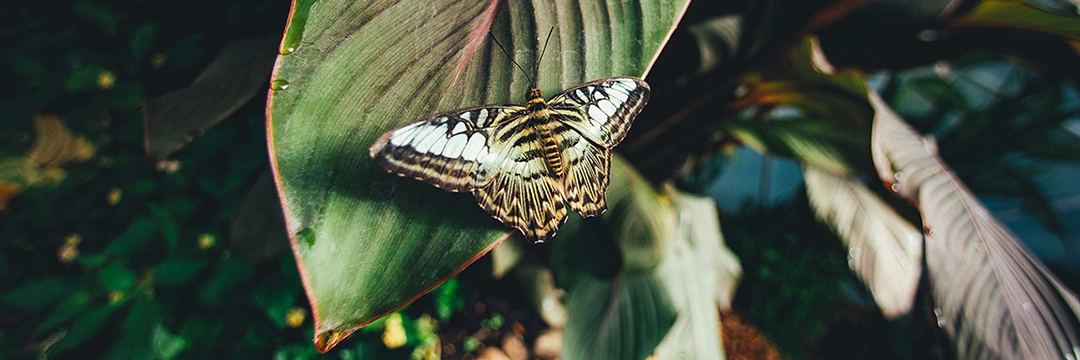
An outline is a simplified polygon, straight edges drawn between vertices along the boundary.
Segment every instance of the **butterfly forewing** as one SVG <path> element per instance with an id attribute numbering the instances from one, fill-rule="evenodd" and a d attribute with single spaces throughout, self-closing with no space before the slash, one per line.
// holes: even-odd
<path id="1" fill-rule="evenodd" d="M 503 224 L 520 230 L 529 241 L 540 242 L 551 238 L 567 218 L 566 205 L 586 217 L 597 216 L 606 210 L 605 194 L 609 181 L 611 148 L 623 140 L 633 120 L 648 100 L 649 86 L 637 78 L 615 77 L 585 83 L 555 96 L 546 104 L 537 96 L 541 110 L 512 105 L 475 107 L 430 116 L 405 125 L 385 134 L 371 147 L 370 155 L 383 167 L 402 176 L 410 176 L 450 191 L 472 191 L 479 205 Z"/>
<path id="2" fill-rule="evenodd" d="M 486 183 L 485 173 L 477 170 L 480 164 L 494 152 L 489 143 L 493 123 L 505 121 L 508 117 L 522 117 L 526 108 L 518 106 L 484 106 L 457 110 L 434 115 L 415 121 L 388 132 L 378 139 L 370 149 L 370 155 L 381 166 L 399 175 L 412 177 L 453 192 L 473 191 L 478 184 Z"/>
<path id="3" fill-rule="evenodd" d="M 643 80 L 630 77 L 612 77 L 589 82 L 567 90 L 553 97 L 549 102 L 554 114 L 558 119 L 573 127 L 592 141 L 609 149 L 619 144 L 625 137 L 631 123 L 647 102 L 649 95 L 649 87 Z"/>

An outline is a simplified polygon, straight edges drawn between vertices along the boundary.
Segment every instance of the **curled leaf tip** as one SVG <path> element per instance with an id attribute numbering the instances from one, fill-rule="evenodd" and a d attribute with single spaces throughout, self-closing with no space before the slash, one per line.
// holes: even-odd
<path id="1" fill-rule="evenodd" d="M 326 353 L 347 337 L 353 330 L 346 331 L 336 330 L 331 330 L 322 332 L 316 334 L 314 341 L 315 348 L 320 353 Z"/>

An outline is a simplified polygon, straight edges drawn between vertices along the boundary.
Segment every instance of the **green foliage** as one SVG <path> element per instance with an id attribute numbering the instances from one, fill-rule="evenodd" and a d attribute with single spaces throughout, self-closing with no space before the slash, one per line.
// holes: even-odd
<path id="1" fill-rule="evenodd" d="M 570 220 L 559 239 L 570 239 L 575 227 L 591 239 L 527 248 L 524 262 L 547 263 L 563 291 L 567 353 L 645 358 L 679 318 L 714 313 L 693 311 L 672 294 L 714 296 L 711 292 L 680 291 L 668 276 L 699 275 L 689 263 L 710 261 L 696 253 L 673 258 L 663 234 L 687 216 L 654 188 L 673 174 L 683 174 L 683 188 L 706 189 L 722 171 L 715 150 L 729 150 L 735 142 L 846 174 L 866 175 L 870 168 L 867 137 L 872 114 L 859 70 L 826 71 L 813 63 L 807 33 L 864 2 L 770 0 L 696 4 L 684 17 L 678 1 L 605 2 L 607 14 L 581 7 L 573 15 L 511 1 L 495 7 L 448 1 L 429 18 L 427 4 L 392 9 L 390 18 L 342 16 L 324 2 L 298 1 L 284 33 L 290 2 L 199 2 L 153 8 L 137 2 L 82 0 L 58 4 L 16 0 L 0 16 L 10 26 L 0 32 L 0 168 L 0 357 L 181 358 L 317 358 L 312 333 L 321 339 L 373 321 L 332 350 L 341 359 L 431 358 L 457 346 L 453 357 L 499 345 L 501 333 L 533 340 L 541 328 L 515 308 L 484 308 L 487 292 L 516 292 L 509 280 L 477 290 L 468 280 L 446 279 L 508 232 L 477 209 L 471 199 L 386 175 L 368 161 L 366 145 L 390 126 L 437 109 L 519 100 L 523 79 L 504 55 L 456 26 L 476 25 L 477 13 L 492 11 L 495 36 L 509 40 L 513 57 L 532 69 L 534 37 L 550 24 L 560 31 L 540 71 L 540 87 L 548 93 L 600 76 L 649 73 L 655 98 L 619 150 L 630 160 L 619 168 L 642 171 L 630 200 L 610 197 L 611 210 L 602 220 Z M 1043 164 L 1080 161 L 1080 145 L 1059 129 L 1080 111 L 1062 106 L 1073 93 L 1080 74 L 1076 11 L 1051 11 L 1019 1 L 982 0 L 922 24 L 913 13 L 904 28 L 912 42 L 951 49 L 947 55 L 903 42 L 859 40 L 848 52 L 879 54 L 886 64 L 862 63 L 864 69 L 902 69 L 944 60 L 934 71 L 888 73 L 883 93 L 916 127 L 938 136 L 941 154 L 976 193 L 1017 199 L 1049 229 L 1063 235 L 1068 227 L 1039 183 Z M 847 255 L 833 234 L 812 219 L 803 196 L 787 203 L 724 217 L 728 241 L 741 258 L 745 275 L 733 305 L 789 357 L 930 359 L 950 352 L 922 296 L 909 317 L 886 322 L 847 266 Z M 961 73 L 1005 62 L 999 53 L 956 54 L 973 48 L 994 50 L 1050 76 L 1037 77 L 1010 65 L 1005 84 L 974 102 Z M 682 15 L 678 28 L 694 28 L 715 54 L 699 68 L 686 63 L 705 50 L 683 33 L 667 34 Z M 268 134 L 285 199 L 278 199 L 272 180 L 256 187 L 259 177 L 269 173 Z M 64 130 L 39 136 L 32 120 L 40 115 L 58 119 Z M 277 79 L 266 81 L 274 56 L 254 53 L 280 40 Z M 391 33 L 405 23 L 442 26 L 400 37 Z M 234 232 L 240 213 L 260 220 L 257 231 Z M 299 270 L 282 233 L 287 217 L 302 266 Z M 378 244 L 341 240 L 371 233 L 380 230 Z M 43 156 L 38 143 L 43 139 L 62 143 Z M 869 34 L 870 20 L 848 34 Z M 881 48 L 912 57 L 880 55 Z M 291 213 L 282 218 L 278 205 L 284 202 Z M 399 308 L 429 290 L 414 306 Z M 247 44 L 220 55 L 236 41 Z M 786 109 L 798 116 L 772 116 Z"/>
<path id="2" fill-rule="evenodd" d="M 19 1 L 9 4 L 1 17 L 14 26 L 0 32 L 5 47 L 0 56 L 0 112 L 0 163 L 20 165 L 8 159 L 23 159 L 38 138 L 29 121 L 36 114 L 56 114 L 75 136 L 86 137 L 97 155 L 86 162 L 63 166 L 61 180 L 35 185 L 50 169 L 31 174 L 18 169 L 11 174 L 34 178 L 3 178 L 27 187 L 0 211 L 0 310 L 6 315 L 0 337 L 0 358 L 75 357 L 127 359 L 315 357 L 311 343 L 312 323 L 295 263 L 291 255 L 281 252 L 259 263 L 245 263 L 232 255 L 225 235 L 240 203 L 258 176 L 268 170 L 262 99 L 244 107 L 171 159 L 156 163 L 144 160 L 142 105 L 146 100 L 188 85 L 229 39 L 279 35 L 288 10 L 288 2 L 195 2 L 174 11 L 89 0 L 64 5 Z M 413 348 L 430 342 L 437 325 L 418 316 L 406 319 L 404 326 L 417 334 L 407 349 L 389 350 L 377 333 L 350 339 L 338 352 L 342 358 L 405 358 Z M 465 303 L 460 287 L 439 293 L 441 307 L 424 309 L 446 320 Z M 196 18 L 206 21 L 175 21 Z"/>

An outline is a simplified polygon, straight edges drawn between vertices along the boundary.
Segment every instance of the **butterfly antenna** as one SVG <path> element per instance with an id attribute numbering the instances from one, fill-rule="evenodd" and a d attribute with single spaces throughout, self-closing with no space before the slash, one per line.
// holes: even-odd
<path id="1" fill-rule="evenodd" d="M 504 47 L 503 47 L 489 30 L 488 33 L 491 38 L 511 61 L 516 65 L 518 69 L 522 71 L 530 82 L 530 83 L 534 83 L 534 80 L 530 77 L 529 73 L 524 70 L 514 59 Z"/>
<path id="2" fill-rule="evenodd" d="M 549 43 L 550 39 L 551 36 L 555 27 L 553 26 L 552 26 L 545 40 L 544 46 L 539 58 L 537 60 L 535 68 L 535 73 L 538 74 L 539 72 L 539 68 L 541 61 L 543 57 L 546 52 L 546 48 Z M 538 84 L 534 84 L 534 86 L 536 85 Z"/>

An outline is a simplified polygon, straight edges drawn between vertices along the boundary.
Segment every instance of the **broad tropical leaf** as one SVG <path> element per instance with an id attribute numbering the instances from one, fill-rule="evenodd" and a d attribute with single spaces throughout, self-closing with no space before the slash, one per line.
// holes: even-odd
<path id="1" fill-rule="evenodd" d="M 937 155 L 933 139 L 921 137 L 886 106 L 877 94 L 871 94 L 871 103 L 876 110 L 872 144 L 873 156 L 881 179 L 901 196 L 916 204 L 921 212 L 927 235 L 925 252 L 928 275 L 936 305 L 937 322 L 955 341 L 959 358 L 992 359 L 1029 359 L 1080 358 L 1080 302 L 1005 228 L 986 210 Z"/>
<path id="2" fill-rule="evenodd" d="M 526 2 L 419 0 L 360 2 L 340 0 L 297 0 L 293 8 L 271 84 L 268 126 L 272 162 L 290 236 L 313 311 L 317 348 L 323 352 L 361 326 L 408 303 L 475 260 L 507 235 L 509 230 L 490 218 L 469 196 L 445 193 L 425 184 L 388 174 L 371 159 L 367 151 L 383 133 L 426 115 L 479 105 L 522 103 L 529 84 L 525 76 L 535 76 L 543 93 L 554 94 L 594 79 L 618 76 L 643 77 L 688 2 L 682 0 L 649 0 L 627 4 L 621 1 L 555 2 L 535 6 Z M 535 68 L 542 38 L 555 25 L 555 30 L 537 74 L 522 74 L 488 39 L 488 29 L 526 70 Z"/>
<path id="3" fill-rule="evenodd" d="M 810 165 L 804 167 L 804 180 L 810 204 L 817 217 L 831 228 L 843 241 L 848 250 L 848 265 L 863 281 L 869 288 L 884 315 L 891 318 L 905 314 L 911 309 L 921 274 L 922 246 L 923 236 L 921 232 L 857 180 L 833 174 Z"/>

